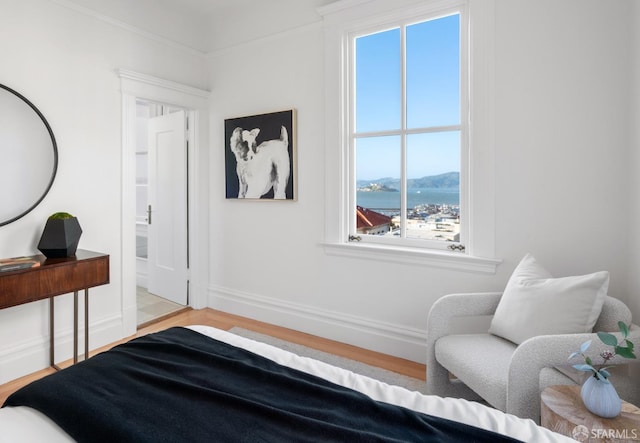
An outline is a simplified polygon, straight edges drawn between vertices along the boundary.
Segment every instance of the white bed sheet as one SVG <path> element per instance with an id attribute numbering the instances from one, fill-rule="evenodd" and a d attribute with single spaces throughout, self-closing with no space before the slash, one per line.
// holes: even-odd
<path id="1" fill-rule="evenodd" d="M 485 406 L 481 404 L 460 399 L 446 398 L 426 395 L 399 387 L 390 385 L 371 378 L 306 357 L 302 357 L 287 351 L 208 326 L 195 325 L 188 328 L 221 341 L 250 351 L 270 359 L 280 364 L 322 377 L 337 384 L 359 391 L 376 400 L 398 405 L 428 414 L 457 421 L 510 436 L 526 442 L 553 443 L 575 442 L 576 441 L 552 432 L 535 424 L 532 420 L 526 420 Z M 47 417 L 36 410 L 26 407 L 5 407 L 0 410 L 0 443 L 59 443 L 74 442 L 66 433 Z"/>

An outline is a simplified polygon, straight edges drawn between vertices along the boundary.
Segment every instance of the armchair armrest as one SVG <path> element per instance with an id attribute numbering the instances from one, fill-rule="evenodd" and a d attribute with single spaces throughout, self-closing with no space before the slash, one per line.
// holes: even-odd
<path id="1" fill-rule="evenodd" d="M 507 399 L 506 406 L 507 412 L 523 417 L 538 417 L 540 412 L 540 392 L 547 386 L 540 386 L 540 371 L 546 367 L 555 367 L 583 363 L 580 359 L 568 360 L 569 355 L 573 352 L 579 350 L 582 343 L 592 339 L 592 344 L 587 352 L 594 362 L 599 362 L 597 357 L 603 350 L 612 348 L 601 342 L 595 333 L 585 333 L 581 334 L 569 334 L 538 336 L 530 338 L 519 345 L 513 355 L 509 369 Z M 632 341 L 637 349 L 640 344 L 640 328 L 632 324 L 628 339 Z M 622 358 L 615 358 L 607 363 L 608 366 L 625 365 L 636 361 Z M 616 336 L 620 337 L 619 333 L 611 332 Z"/>
<path id="2" fill-rule="evenodd" d="M 452 319 L 456 317 L 490 315 L 494 314 L 503 292 L 487 292 L 485 293 L 474 293 L 452 294 L 446 295 L 436 301 L 430 310 L 427 322 L 427 347 L 441 337 L 449 333 L 449 327 Z"/>
<path id="3" fill-rule="evenodd" d="M 429 312 L 427 323 L 427 354 L 426 358 L 427 372 L 427 392 L 435 395 L 446 396 L 455 396 L 467 398 L 478 397 L 463 384 L 450 382 L 447 370 L 438 363 L 435 354 L 435 344 L 438 339 L 450 333 L 451 320 L 458 317 L 490 315 L 494 314 L 502 295 L 501 291 L 493 293 L 475 293 L 453 294 L 446 295 L 435 302 Z"/>

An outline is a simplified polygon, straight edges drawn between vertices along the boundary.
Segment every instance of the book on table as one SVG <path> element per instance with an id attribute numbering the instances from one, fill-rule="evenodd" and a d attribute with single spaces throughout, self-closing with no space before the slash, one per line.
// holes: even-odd
<path id="1" fill-rule="evenodd" d="M 0 272 L 6 272 L 37 267 L 40 266 L 40 261 L 35 259 L 32 257 L 15 257 L 13 258 L 0 259 Z"/>

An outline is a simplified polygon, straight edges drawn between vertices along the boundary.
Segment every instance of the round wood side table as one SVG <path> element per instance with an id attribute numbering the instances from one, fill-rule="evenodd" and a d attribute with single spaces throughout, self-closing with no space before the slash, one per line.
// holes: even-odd
<path id="1" fill-rule="evenodd" d="M 580 386 L 567 386 L 560 385 L 547 387 L 541 394 L 541 425 L 553 431 L 573 438 L 579 442 L 600 443 L 635 442 L 640 441 L 640 409 L 632 404 L 622 401 L 622 413 L 614 418 L 608 419 L 597 416 L 586 409 L 580 396 Z"/>

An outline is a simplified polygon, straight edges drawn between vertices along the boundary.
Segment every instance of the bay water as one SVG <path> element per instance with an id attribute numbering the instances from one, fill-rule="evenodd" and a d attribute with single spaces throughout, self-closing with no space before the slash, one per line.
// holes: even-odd
<path id="1" fill-rule="evenodd" d="M 431 204 L 440 205 L 459 205 L 459 189 L 426 188 L 422 189 L 412 189 L 408 191 L 407 198 L 407 207 L 411 209 L 419 205 L 427 205 Z M 366 208 L 374 210 L 380 209 L 387 213 L 390 210 L 399 210 L 401 192 L 385 192 L 381 191 L 377 192 L 357 191 L 357 205 Z"/>

